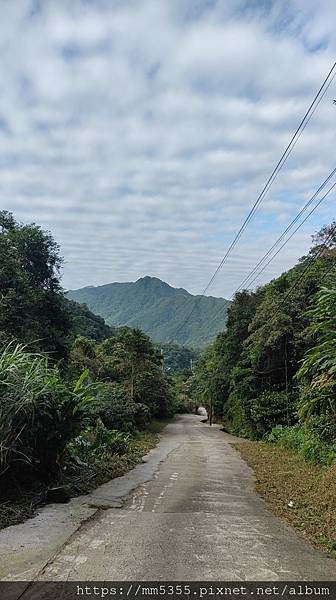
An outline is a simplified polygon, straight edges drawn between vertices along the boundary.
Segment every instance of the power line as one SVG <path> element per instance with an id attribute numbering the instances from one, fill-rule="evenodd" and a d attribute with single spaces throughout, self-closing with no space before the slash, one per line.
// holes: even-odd
<path id="1" fill-rule="evenodd" d="M 204 290 L 201 295 L 204 295 L 209 288 L 219 271 L 222 267 L 230 253 L 237 243 L 241 236 L 264 197 L 271 186 L 277 175 L 288 158 L 298 139 L 302 133 L 331 84 L 335 77 L 336 73 L 333 73 L 336 67 L 336 62 L 335 62 L 326 77 L 296 130 L 281 157 L 272 172 L 257 199 L 248 214 L 235 237 Z"/>
<path id="2" fill-rule="evenodd" d="M 259 261 L 255 266 L 251 272 L 245 278 L 235 291 L 239 291 L 255 272 L 258 268 L 271 253 L 282 240 L 285 236 L 299 219 L 305 211 L 315 199 L 320 192 L 327 184 L 336 172 L 336 166 L 325 180 L 319 187 L 310 199 L 299 212 L 296 216 L 287 227 L 285 230 L 272 246 L 267 252 Z"/>
<path id="3" fill-rule="evenodd" d="M 310 105 L 288 144 L 256 200 L 221 261 L 214 272 L 199 298 L 197 298 L 191 310 L 176 331 L 175 336 L 179 333 L 189 320 L 195 309 L 197 304 L 206 293 L 231 252 L 236 245 L 247 226 L 264 197 L 274 181 L 279 172 L 291 153 L 295 145 L 327 91 L 335 77 L 336 61 L 331 68 Z"/>
<path id="4" fill-rule="evenodd" d="M 305 218 L 292 233 L 281 246 L 277 251 L 263 267 L 257 274 L 254 278 L 250 283 L 250 286 L 279 253 L 305 222 L 331 192 L 336 186 L 336 181 L 320 199 L 316 205 L 312 209 Z M 315 193 L 312 198 L 316 197 L 316 195 L 325 185 L 330 179 L 332 175 L 336 171 L 336 167 L 332 172 L 321 185 Z M 325 243 L 326 245 L 333 235 L 333 231 L 328 237 Z M 234 293 L 234 294 L 239 290 L 241 286 L 239 286 Z M 283 238 L 283 234 L 281 235 L 278 241 Z M 277 241 L 272 247 L 272 248 L 277 245 Z M 216 317 L 220 314 L 218 313 L 220 312 L 216 313 Z M 309 204 L 311 200 L 305 205 L 306 206 Z M 336 224 L 335 226 L 335 232 L 336 230 Z M 287 232 L 290 226 L 286 230 Z M 301 210 L 299 214 L 302 212 Z M 295 221 L 294 219 L 292 223 Z M 328 273 L 324 274 L 327 275 Z"/>
<path id="5" fill-rule="evenodd" d="M 336 172 L 336 166 L 309 200 L 299 212 L 276 241 L 260 260 L 237 288 L 234 293 L 238 291 L 250 280 L 248 287 L 251 287 L 252 284 L 273 260 L 301 227 L 329 194 L 335 186 L 335 182 L 324 196 L 323 196 L 301 222 L 297 227 L 265 265 L 258 271 L 259 268 L 271 254 L 273 250 L 277 247 L 308 208 L 313 202 L 321 191 L 325 188 L 327 184 Z"/>
<path id="6" fill-rule="evenodd" d="M 311 215 L 331 192 L 336 186 L 336 181 L 318 202 L 311 210 L 308 214 L 298 226 L 286 240 L 277 251 L 271 258 L 262 268 L 256 275 L 250 283 L 250 286 L 267 267 L 274 259 L 286 245 L 295 234 L 302 226 L 308 219 Z"/>

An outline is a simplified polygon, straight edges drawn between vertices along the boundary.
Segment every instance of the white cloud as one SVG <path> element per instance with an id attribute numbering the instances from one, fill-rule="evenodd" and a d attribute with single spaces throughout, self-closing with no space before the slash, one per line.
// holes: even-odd
<path id="1" fill-rule="evenodd" d="M 336 20 L 336 5 L 331 1 L 295 0 L 290 6 L 282 0 L 270 4 L 230 2 L 131 1 L 43 1 L 39 12 L 37 0 L 6 3 L 0 26 L 0 151 L 2 158 L 0 180 L 2 207 L 13 211 L 20 220 L 34 221 L 51 230 L 61 245 L 65 257 L 64 286 L 71 287 L 134 279 L 149 273 L 197 293 L 203 289 L 277 161 L 333 61 L 335 46 L 331 24 Z M 331 101 L 336 92 L 333 84 L 295 148 L 287 164 L 210 293 L 229 296 L 242 279 L 333 167 L 336 110 Z M 332 199 L 328 200 L 263 275 L 264 281 L 288 267 L 307 250 L 310 234 L 334 216 Z"/>

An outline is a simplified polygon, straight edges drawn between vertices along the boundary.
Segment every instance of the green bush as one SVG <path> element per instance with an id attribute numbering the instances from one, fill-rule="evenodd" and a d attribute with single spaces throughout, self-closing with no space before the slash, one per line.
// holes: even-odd
<path id="1" fill-rule="evenodd" d="M 172 417 L 174 413 L 174 396 L 172 392 L 172 387 L 168 379 L 162 376 L 161 372 L 156 368 L 155 368 L 139 373 L 136 379 L 134 402 L 148 406 L 150 418 L 163 418 Z"/>
<path id="2" fill-rule="evenodd" d="M 306 425 L 297 425 L 290 427 L 284 427 L 280 425 L 273 428 L 271 432 L 264 438 L 269 442 L 275 443 L 280 446 L 294 450 L 303 455 L 306 460 L 311 462 L 331 466 L 336 460 L 336 444 L 326 444 L 317 433 L 310 427 Z"/>
<path id="3" fill-rule="evenodd" d="M 11 476 L 30 478 L 32 473 L 46 480 L 58 470 L 62 453 L 67 443 L 83 425 L 87 406 L 93 401 L 90 389 L 86 382 L 87 374 L 83 374 L 72 388 L 68 388 L 56 367 L 51 367 L 46 356 L 29 352 L 23 345 L 10 343 L 0 351 L 0 477 Z"/>
<path id="4" fill-rule="evenodd" d="M 101 456 L 107 453 L 119 455 L 123 455 L 128 451 L 131 438 L 130 434 L 114 430 L 107 429 L 102 422 L 98 419 L 95 426 L 91 426 L 82 431 L 80 435 L 70 442 L 67 448 L 70 456 L 79 462 L 84 460 L 90 460 L 91 455 Z"/>
<path id="5" fill-rule="evenodd" d="M 296 399 L 291 395 L 283 391 L 270 391 L 268 392 L 264 392 L 251 402 L 251 418 L 255 426 L 257 435 L 262 436 L 271 430 L 276 425 L 288 425 L 292 423 L 296 407 Z"/>
<path id="6" fill-rule="evenodd" d="M 135 422 L 137 427 L 141 429 L 143 428 L 147 428 L 150 422 L 150 411 L 149 407 L 145 404 L 138 402 L 136 403 L 135 404 Z"/>
<path id="7" fill-rule="evenodd" d="M 336 445 L 336 416 L 330 408 L 324 414 L 318 415 L 312 415 L 307 422 L 308 422 L 309 426 L 321 439 L 321 440 L 330 445 Z"/>
<path id="8" fill-rule="evenodd" d="M 134 431 L 136 427 L 138 410 L 136 404 L 132 401 L 122 385 L 115 383 L 101 383 L 96 386 L 96 402 L 91 411 L 93 423 L 99 417 L 107 429 L 125 431 Z"/>
<path id="9" fill-rule="evenodd" d="M 335 421 L 336 409 L 336 347 L 335 340 L 336 318 L 336 287 L 328 288 L 324 287 L 316 294 L 312 308 L 307 313 L 311 319 L 309 331 L 316 341 L 313 347 L 309 349 L 296 376 L 302 385 L 302 396 L 299 409 L 299 413 L 302 418 L 308 418 L 313 415 L 320 415 L 331 411 L 334 417 L 335 436 L 336 434 L 336 425 Z"/>
<path id="10" fill-rule="evenodd" d="M 195 410 L 197 407 L 196 403 L 187 396 L 188 395 L 178 394 L 175 399 L 174 404 L 174 413 L 183 414 L 191 413 L 191 414 L 195 412 Z"/>

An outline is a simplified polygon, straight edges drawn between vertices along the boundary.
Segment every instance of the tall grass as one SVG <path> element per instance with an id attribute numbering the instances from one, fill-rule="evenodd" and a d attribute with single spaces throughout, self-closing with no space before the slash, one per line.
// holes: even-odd
<path id="1" fill-rule="evenodd" d="M 298 424 L 291 427 L 276 426 L 272 430 L 265 438 L 268 441 L 283 447 L 294 450 L 304 456 L 305 460 L 317 464 L 321 464 L 326 466 L 330 466 L 336 462 L 336 443 L 331 441 L 328 443 L 319 436 L 317 432 L 306 424 Z"/>
<path id="2" fill-rule="evenodd" d="M 71 390 L 62 379 L 57 366 L 50 366 L 47 356 L 30 352 L 25 345 L 10 343 L 0 351 L 0 478 L 11 475 L 24 479 L 31 477 L 33 473 L 47 479 L 57 470 L 62 452 L 67 443 L 81 426 L 86 406 L 92 399 L 87 381 L 87 373 L 83 373 Z"/>

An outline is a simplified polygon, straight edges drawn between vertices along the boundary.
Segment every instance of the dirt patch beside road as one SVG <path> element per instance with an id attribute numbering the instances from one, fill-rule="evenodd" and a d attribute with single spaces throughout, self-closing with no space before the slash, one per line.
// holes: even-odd
<path id="1" fill-rule="evenodd" d="M 296 452 L 266 443 L 258 442 L 243 442 L 234 445 L 249 465 L 254 469 L 256 477 L 256 488 L 266 502 L 273 513 L 285 519 L 298 530 L 317 547 L 321 547 L 327 550 L 331 556 L 336 557 L 336 465 L 329 468 L 324 468 L 308 463 Z"/>

